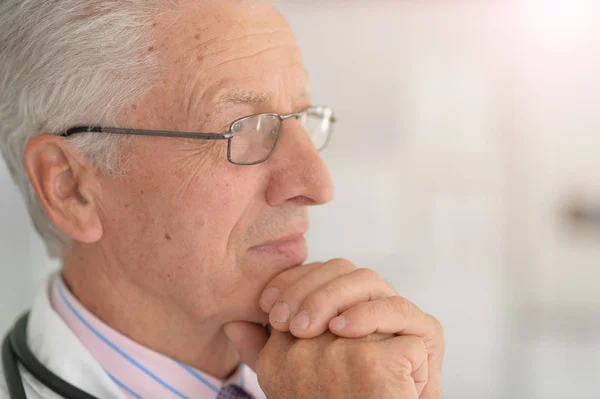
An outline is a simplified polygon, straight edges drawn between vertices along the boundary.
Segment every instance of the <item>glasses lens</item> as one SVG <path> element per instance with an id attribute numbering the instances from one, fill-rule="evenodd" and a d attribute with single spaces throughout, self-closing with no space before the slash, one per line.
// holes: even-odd
<path id="1" fill-rule="evenodd" d="M 308 109 L 301 115 L 299 119 L 312 141 L 318 151 L 321 151 L 326 148 L 329 143 L 334 121 L 333 112 L 330 108 L 320 107 L 314 107 Z"/>
<path id="2" fill-rule="evenodd" d="M 261 162 L 267 159 L 273 151 L 278 140 L 281 124 L 281 119 L 275 115 L 266 114 L 248 117 L 234 123 L 232 127 L 233 136 L 230 142 L 229 153 L 231 162 L 238 164 L 245 165 L 253 164 Z"/>

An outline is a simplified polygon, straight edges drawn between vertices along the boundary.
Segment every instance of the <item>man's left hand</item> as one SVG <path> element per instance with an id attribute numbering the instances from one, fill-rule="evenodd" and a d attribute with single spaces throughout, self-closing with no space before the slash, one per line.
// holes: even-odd
<path id="1" fill-rule="evenodd" d="M 283 332 L 289 331 L 298 338 L 314 338 L 329 330 L 340 337 L 349 338 L 360 338 L 374 333 L 417 336 L 425 342 L 428 351 L 429 381 L 421 397 L 423 399 L 441 399 L 441 366 L 444 348 L 444 339 L 443 328 L 437 319 L 421 310 L 411 302 L 399 295 L 390 284 L 370 269 L 358 269 L 351 262 L 341 259 L 335 259 L 328 262 L 305 265 L 286 270 L 274 278 L 266 287 L 260 299 L 260 307 L 269 314 L 270 323 L 273 328 Z"/>

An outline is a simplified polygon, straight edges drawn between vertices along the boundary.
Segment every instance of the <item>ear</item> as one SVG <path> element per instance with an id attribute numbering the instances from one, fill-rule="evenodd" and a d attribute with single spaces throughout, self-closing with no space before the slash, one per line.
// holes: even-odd
<path id="1" fill-rule="evenodd" d="M 63 138 L 52 135 L 40 135 L 28 141 L 25 151 L 25 164 L 29 178 L 38 198 L 52 222 L 63 232 L 76 241 L 87 243 L 97 242 L 102 237 L 103 229 L 96 201 L 93 195 L 95 179 L 91 165 L 65 143 Z"/>

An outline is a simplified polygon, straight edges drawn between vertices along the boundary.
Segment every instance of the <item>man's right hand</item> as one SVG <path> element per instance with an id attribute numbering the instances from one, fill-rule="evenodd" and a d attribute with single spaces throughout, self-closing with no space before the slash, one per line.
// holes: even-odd
<path id="1" fill-rule="evenodd" d="M 428 380 L 427 349 L 425 344 L 420 338 L 413 336 L 386 336 L 375 334 L 365 338 L 357 339 L 340 338 L 329 332 L 312 339 L 299 339 L 290 334 L 273 330 L 272 335 L 268 338 L 262 327 L 241 322 L 234 322 L 225 326 L 225 331 L 242 356 L 242 361 L 257 371 L 260 385 L 269 399 L 335 398 L 418 399 Z"/>

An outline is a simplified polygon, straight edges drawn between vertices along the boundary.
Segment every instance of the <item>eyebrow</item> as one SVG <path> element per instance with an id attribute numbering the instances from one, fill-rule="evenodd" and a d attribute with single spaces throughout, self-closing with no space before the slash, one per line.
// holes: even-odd
<path id="1" fill-rule="evenodd" d="M 205 124 L 213 122 L 219 114 L 231 106 L 231 105 L 258 104 L 266 103 L 271 99 L 271 95 L 267 92 L 261 92 L 263 93 L 256 92 L 235 90 L 231 90 L 224 93 L 219 96 L 216 101 L 216 105 L 214 107 L 209 113 L 205 115 L 202 124 Z"/>
<path id="2" fill-rule="evenodd" d="M 265 103 L 270 101 L 271 97 L 270 93 L 266 92 L 258 93 L 260 92 L 238 91 L 230 91 L 221 95 L 217 101 L 217 107 L 220 108 L 228 106 L 226 105 L 247 104 L 260 104 Z"/>
<path id="3" fill-rule="evenodd" d="M 216 106 L 214 108 L 209 114 L 205 116 L 204 122 L 211 122 L 222 112 L 232 105 L 252 105 L 268 103 L 272 98 L 271 92 L 258 92 L 248 91 L 232 90 L 226 92 L 219 96 L 216 102 Z M 297 101 L 310 95 L 308 88 L 297 98 Z"/>

